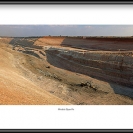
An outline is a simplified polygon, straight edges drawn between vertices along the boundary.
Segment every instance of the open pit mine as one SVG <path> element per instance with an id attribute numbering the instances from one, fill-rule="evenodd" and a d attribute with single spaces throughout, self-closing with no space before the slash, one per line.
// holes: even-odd
<path id="1" fill-rule="evenodd" d="M 133 37 L 85 37 L 81 36 L 77 37 L 67 36 L 45 36 L 41 37 L 0 37 L 0 104 L 3 105 L 133 105 Z"/>

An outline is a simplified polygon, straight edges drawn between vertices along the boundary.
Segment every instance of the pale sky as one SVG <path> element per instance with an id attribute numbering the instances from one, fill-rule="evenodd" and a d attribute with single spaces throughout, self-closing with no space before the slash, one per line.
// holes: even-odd
<path id="1" fill-rule="evenodd" d="M 0 25 L 0 36 L 6 36 L 19 37 L 36 36 L 45 36 L 49 35 L 54 36 L 90 36 L 133 36 L 133 25 Z"/>

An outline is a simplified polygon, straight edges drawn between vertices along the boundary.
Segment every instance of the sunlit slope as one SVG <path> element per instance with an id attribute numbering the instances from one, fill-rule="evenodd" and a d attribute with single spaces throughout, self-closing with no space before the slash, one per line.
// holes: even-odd
<path id="1" fill-rule="evenodd" d="M 22 58 L 24 58 L 22 54 L 17 52 L 13 51 L 10 46 L 6 44 L 1 42 L 0 45 L 0 104 L 39 104 L 46 105 L 53 104 L 51 105 L 58 104 L 69 104 L 59 98 L 58 98 L 44 90 L 35 85 L 35 84 L 26 78 L 21 74 L 21 70 L 19 70 L 18 65 L 19 65 L 17 61 L 18 61 L 17 58 L 19 58 L 15 55 L 17 55 Z M 6 43 L 9 40 L 5 40 Z"/>

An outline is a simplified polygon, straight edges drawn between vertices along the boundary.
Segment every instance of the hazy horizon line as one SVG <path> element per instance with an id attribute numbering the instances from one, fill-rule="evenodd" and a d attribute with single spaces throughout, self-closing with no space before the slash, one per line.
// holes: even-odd
<path id="1" fill-rule="evenodd" d="M 122 37 L 120 38 L 125 37 L 133 37 L 133 36 L 76 36 L 62 35 L 58 35 L 60 36 L 54 35 L 49 35 L 39 36 L 35 35 L 37 36 L 0 36 L 1 37 L 12 37 L 10 38 L 15 37 L 19 37 L 17 38 L 26 37 L 103 37 L 101 38 L 108 37 Z"/>

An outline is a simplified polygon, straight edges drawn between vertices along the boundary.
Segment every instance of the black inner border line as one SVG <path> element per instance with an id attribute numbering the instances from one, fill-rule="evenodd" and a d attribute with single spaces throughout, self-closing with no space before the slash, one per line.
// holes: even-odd
<path id="1" fill-rule="evenodd" d="M 0 129 L 1 132 L 121 132 L 119 133 L 124 132 L 133 132 L 133 130 L 131 129 L 126 130 L 128 129 Z"/>
<path id="2" fill-rule="evenodd" d="M 116 0 L 118 1 L 0 1 L 0 4 L 133 4 L 133 1 L 120 1 Z"/>

